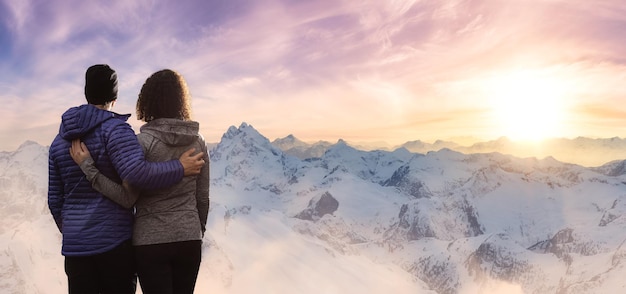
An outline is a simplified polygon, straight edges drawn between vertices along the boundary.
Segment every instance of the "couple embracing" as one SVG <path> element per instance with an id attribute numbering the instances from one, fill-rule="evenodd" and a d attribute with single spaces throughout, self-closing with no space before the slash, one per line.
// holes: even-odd
<path id="1" fill-rule="evenodd" d="M 152 74 L 145 82 L 139 94 L 136 107 L 138 119 L 146 122 L 137 136 L 126 121 L 130 115 L 121 115 L 110 111 L 117 100 L 117 73 L 107 65 L 99 64 L 88 68 L 85 75 L 85 96 L 88 104 L 70 108 L 63 114 L 60 129 L 49 150 L 49 172 L 48 205 L 55 222 L 63 237 L 62 246 L 68 283 L 69 293 L 135 293 L 138 275 L 143 293 L 193 293 L 201 259 L 201 247 L 206 225 L 209 206 L 209 159 L 205 141 L 199 133 L 199 124 L 191 119 L 190 94 L 185 81 L 179 73 L 166 69 Z"/>

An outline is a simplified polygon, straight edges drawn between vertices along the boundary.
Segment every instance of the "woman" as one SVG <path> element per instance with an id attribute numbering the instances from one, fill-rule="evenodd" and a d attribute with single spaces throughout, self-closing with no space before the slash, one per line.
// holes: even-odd
<path id="1" fill-rule="evenodd" d="M 147 161 L 164 161 L 177 158 L 192 146 L 203 152 L 205 163 L 198 176 L 189 176 L 170 188 L 155 190 L 143 190 L 135 192 L 125 184 L 126 189 L 101 174 L 94 166 L 87 149 L 79 142 L 74 142 L 71 151 L 72 157 L 79 164 L 95 189 L 123 206 L 130 206 L 135 201 L 135 219 L 132 238 L 136 256 L 138 276 L 143 293 L 193 293 L 201 259 L 201 248 L 209 207 L 209 160 L 205 141 L 199 133 L 199 124 L 191 119 L 190 96 L 186 83 L 181 75 L 174 71 L 167 69 L 156 72 L 150 76 L 141 88 L 136 107 L 138 118 L 146 122 L 141 128 L 137 137 L 144 150 Z"/>

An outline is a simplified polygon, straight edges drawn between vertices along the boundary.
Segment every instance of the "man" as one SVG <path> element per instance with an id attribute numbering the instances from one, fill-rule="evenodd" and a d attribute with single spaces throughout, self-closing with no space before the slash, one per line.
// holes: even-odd
<path id="1" fill-rule="evenodd" d="M 65 270 L 68 277 L 69 293 L 136 293 L 136 279 L 133 252 L 131 241 L 133 222 L 132 209 L 122 207 L 95 191 L 69 153 L 72 140 L 80 138 L 88 147 L 97 166 L 102 174 L 120 183 L 124 181 L 138 188 L 153 189 L 168 187 L 180 181 L 184 175 L 197 175 L 204 164 L 201 153 L 192 156 L 193 149 L 186 152 L 179 159 L 166 162 L 147 162 L 133 130 L 126 121 L 130 115 L 120 115 L 110 111 L 117 99 L 117 73 L 107 65 L 100 64 L 89 67 L 85 75 L 85 94 L 88 104 L 71 108 L 63 114 L 60 129 L 49 150 L 49 172 L 48 205 L 54 219 L 63 236 L 62 253 L 65 257 Z"/>

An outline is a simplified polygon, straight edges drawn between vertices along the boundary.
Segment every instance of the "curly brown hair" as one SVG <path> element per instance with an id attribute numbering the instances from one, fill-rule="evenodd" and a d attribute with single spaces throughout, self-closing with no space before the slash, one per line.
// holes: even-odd
<path id="1" fill-rule="evenodd" d="M 152 74 L 144 83 L 138 96 L 136 108 L 138 119 L 147 122 L 160 118 L 175 118 L 183 120 L 191 120 L 191 108 L 190 103 L 191 97 L 186 83 L 181 74 L 169 69 L 163 69 Z"/>

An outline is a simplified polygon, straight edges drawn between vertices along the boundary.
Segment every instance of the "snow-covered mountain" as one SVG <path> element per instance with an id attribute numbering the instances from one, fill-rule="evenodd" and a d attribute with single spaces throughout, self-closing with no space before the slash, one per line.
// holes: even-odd
<path id="1" fill-rule="evenodd" d="M 48 209 L 46 200 L 48 175 L 48 148 L 27 140 L 15 152 L 0 152 L 0 288 L 2 293 L 60 293 L 67 292 L 63 266 L 63 259 L 60 253 L 61 237 L 55 224 Z"/>
<path id="2" fill-rule="evenodd" d="M 544 158 L 550 156 L 564 162 L 574 163 L 589 167 L 594 166 L 599 166 L 616 159 L 626 159 L 626 139 L 618 138 L 619 137 L 594 139 L 582 137 L 578 137 L 573 139 L 559 138 L 548 139 L 541 142 L 524 144 L 517 142 L 513 142 L 504 137 L 493 141 L 477 143 L 467 147 L 460 146 L 453 149 L 466 154 L 496 152 L 514 155 L 518 157 L 531 157 Z"/>
<path id="3" fill-rule="evenodd" d="M 230 127 L 211 151 L 211 207 L 197 292 L 238 293 L 622 293 L 626 287 L 626 246 L 626 186 L 625 163 L 618 160 L 594 169 L 562 162 L 550 157 L 542 159 L 516 157 L 499 153 L 461 153 L 447 148 L 425 153 L 412 153 L 406 148 L 389 151 L 359 151 L 340 140 L 319 156 L 302 159 L 284 152 L 248 124 L 244 123 L 237 127 Z M 0 256 L 0 287 L 12 293 L 63 293 L 66 286 L 60 247 L 60 236 L 46 208 L 47 148 L 27 141 L 15 151 L 0 153 L 1 212 L 0 241 L 4 249 Z"/>
<path id="4" fill-rule="evenodd" d="M 580 137 L 573 139 L 560 138 L 548 139 L 541 142 L 529 143 L 514 142 L 504 137 L 495 140 L 475 143 L 468 146 L 449 141 L 438 140 L 433 143 L 428 143 L 420 140 L 410 141 L 394 147 L 389 147 L 382 144 L 365 146 L 357 143 L 348 142 L 347 144 L 361 150 L 392 150 L 404 148 L 412 152 L 424 154 L 433 151 L 448 149 L 467 154 L 496 152 L 522 158 L 531 157 L 541 158 L 552 157 L 564 162 L 573 163 L 589 167 L 597 167 L 617 159 L 621 160 L 626 159 L 626 140 L 619 137 L 595 139 Z M 302 141 L 290 135 L 284 138 L 277 139 L 271 143 L 288 154 L 293 155 L 302 159 L 320 156 L 334 144 L 323 141 L 310 144 Z"/>
<path id="5" fill-rule="evenodd" d="M 291 134 L 283 138 L 279 138 L 272 141 L 272 145 L 281 149 L 284 153 L 303 159 L 315 157 L 321 157 L 326 151 L 329 147 L 333 145 L 332 143 L 325 141 L 319 141 L 311 144 L 301 141 Z"/>

